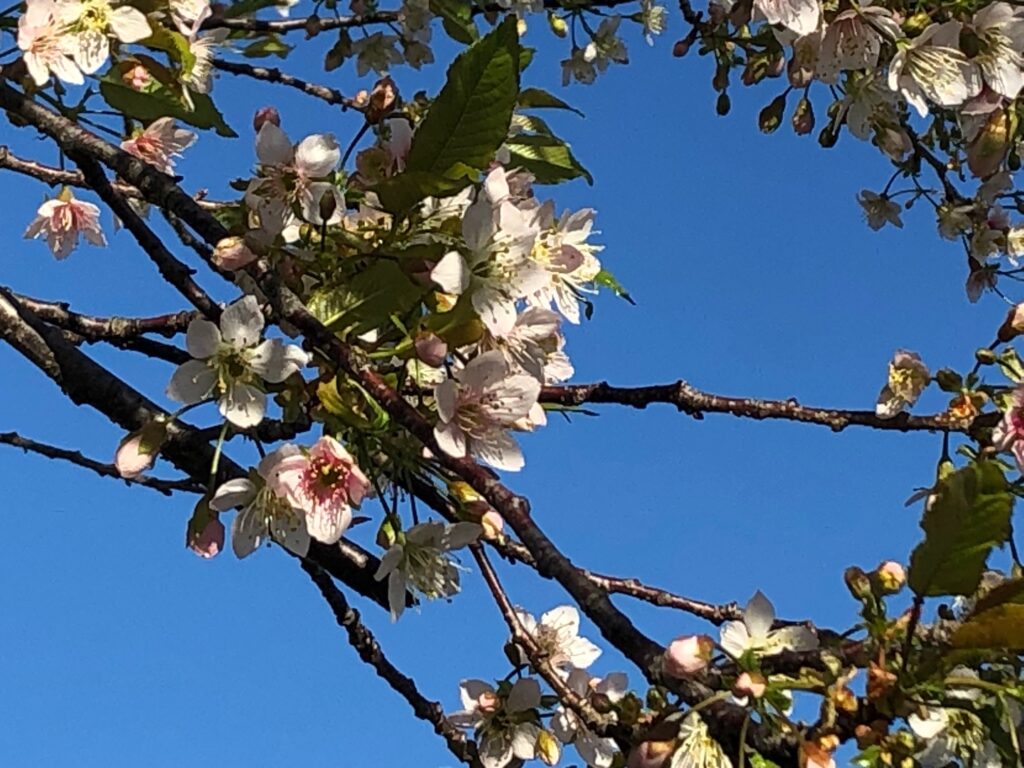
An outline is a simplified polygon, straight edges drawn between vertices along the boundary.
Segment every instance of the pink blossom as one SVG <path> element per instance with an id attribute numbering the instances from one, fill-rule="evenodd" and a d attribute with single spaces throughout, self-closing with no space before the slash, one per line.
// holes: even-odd
<path id="1" fill-rule="evenodd" d="M 218 240 L 210 261 L 222 269 L 232 271 L 244 268 L 259 257 L 248 247 L 243 238 L 234 236 Z"/>
<path id="2" fill-rule="evenodd" d="M 698 673 L 705 669 L 710 661 L 714 645 L 713 640 L 706 635 L 681 636 L 670 643 L 663 657 L 663 668 L 666 674 L 679 678 L 688 677 Z"/>
<path id="3" fill-rule="evenodd" d="M 134 138 L 123 141 L 120 146 L 124 151 L 141 159 L 170 176 L 174 171 L 174 157 L 180 157 L 182 152 L 193 144 L 198 137 L 193 132 L 175 127 L 174 119 L 170 117 L 162 117 L 150 124 L 147 128 Z"/>
<path id="4" fill-rule="evenodd" d="M 756 699 L 760 698 L 764 695 L 766 688 L 766 680 L 762 675 L 743 672 L 737 679 L 733 688 L 733 694 L 739 699 L 745 700 L 749 697 Z"/>
<path id="5" fill-rule="evenodd" d="M 1012 394 L 1009 408 L 1003 415 L 1002 421 L 997 425 L 993 432 L 992 438 L 994 446 L 999 450 L 1009 450 L 1013 453 L 1019 470 L 1024 472 L 1024 440 L 1020 439 L 1024 436 L 1024 387 L 1018 387 Z"/>
<path id="6" fill-rule="evenodd" d="M 152 82 L 152 77 L 147 69 L 141 65 L 136 65 L 122 74 L 122 80 L 131 88 L 137 91 L 141 91 Z"/>
<path id="7" fill-rule="evenodd" d="M 38 208 L 36 217 L 23 234 L 26 239 L 34 239 L 45 234 L 50 249 L 58 259 L 65 259 L 78 244 L 79 234 L 83 235 L 87 241 L 96 246 L 106 246 L 106 241 L 99 224 L 99 208 L 91 203 L 77 200 L 69 190 L 65 189 L 56 199 L 47 200 Z"/>
<path id="8" fill-rule="evenodd" d="M 273 491 L 284 498 L 297 509 L 304 511 L 310 535 L 324 543 L 331 544 L 337 542 L 351 523 L 352 518 L 351 505 L 359 505 L 370 489 L 369 481 L 350 455 L 334 438 L 324 435 L 310 449 L 286 457 L 278 464 L 268 483 Z"/>
<path id="9" fill-rule="evenodd" d="M 189 535 L 188 547 L 199 556 L 205 559 L 209 559 L 217 555 L 223 549 L 225 538 L 225 528 L 222 522 L 214 516 L 206 524 L 198 535 Z"/>

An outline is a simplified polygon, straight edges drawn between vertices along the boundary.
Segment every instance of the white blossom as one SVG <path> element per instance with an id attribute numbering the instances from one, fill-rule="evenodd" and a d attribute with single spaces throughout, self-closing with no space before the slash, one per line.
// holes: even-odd
<path id="1" fill-rule="evenodd" d="M 754 595 L 744 609 L 742 621 L 728 621 L 721 628 L 720 645 L 730 655 L 737 658 L 749 651 L 758 656 L 764 656 L 776 654 L 786 650 L 803 651 L 812 650 L 817 647 L 818 641 L 813 631 L 802 625 L 788 626 L 772 630 L 775 614 L 773 606 L 759 590 Z"/>
<path id="2" fill-rule="evenodd" d="M 679 730 L 676 749 L 668 764 L 668 768 L 732 768 L 732 762 L 720 745 L 710 734 L 706 724 L 698 712 L 690 712 L 683 719 Z"/>
<path id="3" fill-rule="evenodd" d="M 175 126 L 174 117 L 163 117 L 156 120 L 132 138 L 121 142 L 121 148 L 126 152 L 143 160 L 166 174 L 174 175 L 174 157 L 180 157 L 182 152 L 196 142 L 197 136 L 194 132 Z"/>
<path id="4" fill-rule="evenodd" d="M 25 12 L 18 19 L 17 45 L 23 52 L 23 59 L 30 75 L 37 86 L 44 86 L 52 73 L 65 82 L 80 85 L 84 83 L 83 74 L 73 59 L 73 42 L 67 32 L 59 14 L 59 7 L 55 0 L 27 0 Z"/>
<path id="5" fill-rule="evenodd" d="M 941 24 L 931 24 L 908 45 L 901 45 L 889 66 L 889 87 L 900 94 L 923 117 L 928 114 L 928 100 L 942 107 L 959 106 L 979 93 L 982 88 L 981 71 L 957 48 L 961 26 L 959 22 L 952 21 Z"/>
<path id="6" fill-rule="evenodd" d="M 541 732 L 536 711 L 542 704 L 540 684 L 534 679 L 525 676 L 509 687 L 503 686 L 498 691 L 482 680 L 463 680 L 459 687 L 463 710 L 448 716 L 456 726 L 476 732 L 480 759 L 484 768 L 499 768 L 537 758 L 537 742 Z"/>
<path id="7" fill-rule="evenodd" d="M 125 43 L 135 43 L 152 35 L 152 30 L 144 14 L 137 9 L 127 5 L 115 5 L 108 0 L 62 0 L 59 6 L 60 21 L 65 24 L 70 35 L 69 45 L 76 64 L 86 74 L 92 74 L 98 71 L 108 59 L 110 54 L 110 37 Z"/>
<path id="8" fill-rule="evenodd" d="M 883 418 L 892 418 L 904 409 L 914 404 L 930 381 L 930 372 L 916 353 L 898 349 L 889 365 L 887 382 L 880 392 L 876 406 L 876 414 Z"/>
<path id="9" fill-rule="evenodd" d="M 580 295 L 586 293 L 596 293 L 593 282 L 601 270 L 601 265 L 595 254 L 603 247 L 587 242 L 593 233 L 594 209 L 584 209 L 574 212 L 565 212 L 556 221 L 553 203 L 548 202 L 538 208 L 534 216 L 534 225 L 540 232 L 534 243 L 529 257 L 545 270 L 544 285 L 527 298 L 531 304 L 543 307 L 555 307 L 570 323 L 580 324 Z"/>
<path id="10" fill-rule="evenodd" d="M 75 198 L 70 189 L 66 189 L 56 198 L 45 201 L 39 208 L 35 217 L 24 233 L 25 239 L 34 239 L 44 234 L 48 245 L 56 258 L 64 259 L 75 249 L 80 234 L 90 243 L 96 246 L 106 246 L 106 241 L 99 223 L 100 209 L 95 205 Z"/>
<path id="11" fill-rule="evenodd" d="M 551 721 L 551 728 L 557 738 L 565 744 L 573 744 L 582 759 L 592 768 L 610 768 L 619 751 L 613 739 L 594 734 L 575 713 L 561 703 L 556 709 Z M 573 669 L 566 680 L 567 687 L 582 698 L 586 699 L 593 693 L 604 697 L 613 704 L 622 700 L 628 690 L 628 682 L 625 673 L 612 673 L 602 679 L 591 677 L 589 673 L 581 669 Z"/>
<path id="12" fill-rule="evenodd" d="M 868 225 L 874 231 L 880 230 L 887 222 L 898 228 L 902 228 L 903 224 L 900 215 L 902 210 L 901 206 L 894 202 L 886 196 L 875 193 L 868 190 L 862 190 L 858 196 L 858 201 L 863 208 Z"/>
<path id="13" fill-rule="evenodd" d="M 601 654 L 601 649 L 579 634 L 580 618 L 578 610 L 574 606 L 567 605 L 555 608 L 543 614 L 539 621 L 532 615 L 517 608 L 516 614 L 526 633 L 531 636 L 542 653 L 553 666 L 565 673 L 573 669 L 586 670 Z"/>
<path id="14" fill-rule="evenodd" d="M 361 77 L 372 71 L 382 75 L 387 73 L 391 66 L 402 62 L 402 56 L 397 49 L 398 37 L 377 32 L 371 35 L 365 36 L 353 42 L 352 50 L 357 59 L 356 63 L 357 73 Z"/>
<path id="15" fill-rule="evenodd" d="M 1011 100 L 1017 96 L 1024 84 L 1024 62 L 1021 55 L 1024 50 L 1024 22 L 1013 7 L 1005 2 L 995 2 L 984 6 L 974 14 L 971 25 L 978 39 L 980 51 L 972 60 L 980 69 L 985 81 L 992 90 Z"/>
<path id="16" fill-rule="evenodd" d="M 864 5 L 842 11 L 836 15 L 825 31 L 818 57 L 817 74 L 824 82 L 836 84 L 840 72 L 850 70 L 873 69 L 877 66 L 882 44 L 902 38 L 903 34 L 891 11 L 886 8 Z"/>

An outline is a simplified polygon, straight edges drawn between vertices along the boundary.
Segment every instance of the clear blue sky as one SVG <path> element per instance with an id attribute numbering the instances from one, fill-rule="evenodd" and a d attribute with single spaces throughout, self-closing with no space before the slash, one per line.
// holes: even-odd
<path id="1" fill-rule="evenodd" d="M 989 341 L 1005 310 L 994 296 L 971 307 L 963 293 L 964 257 L 956 246 L 939 240 L 927 210 L 910 212 L 907 229 L 870 232 L 854 199 L 859 188 L 881 189 L 889 171 L 877 151 L 845 135 L 834 150 L 821 150 L 813 137 L 761 136 L 755 115 L 782 84 L 733 92 L 733 114 L 716 117 L 707 59 L 671 59 L 671 33 L 651 48 L 630 34 L 631 66 L 614 68 L 594 85 L 559 92 L 587 115 L 551 118 L 597 181 L 547 189 L 561 207 L 596 207 L 604 261 L 636 297 L 638 307 L 605 296 L 592 322 L 567 334 L 578 380 L 641 384 L 685 378 L 710 391 L 854 408 L 872 408 L 894 348 L 916 349 L 932 368 L 969 365 L 974 347 Z M 452 766 L 443 744 L 353 654 L 307 577 L 279 550 L 202 562 L 182 547 L 190 499 L 170 499 L 2 447 L 5 534 L 0 543 L 0 700 L 0 766 L 183 766 L 375 765 L 384 768 Z M 700 423 L 663 406 L 640 412 L 604 408 L 599 418 L 552 419 L 549 428 L 524 439 L 528 466 L 509 483 L 532 498 L 537 520 L 576 562 L 710 600 L 745 600 L 760 587 L 782 614 L 845 628 L 856 616 L 840 575 L 850 563 L 870 568 L 885 558 L 904 559 L 918 538 L 917 511 L 902 507 L 914 487 L 930 483 L 941 438 L 852 429 L 838 436 L 821 427 L 709 417 Z M 70 299 L 77 310 L 106 314 L 169 311 L 184 307 L 126 233 L 113 235 L 106 211 L 109 249 L 81 248 L 62 264 L 42 244 L 19 239 L 46 190 L 33 181 L 2 175 L 5 235 L 0 282 L 38 297 Z M 467 573 L 462 596 L 407 613 L 395 628 L 382 611 L 355 600 L 391 658 L 450 710 L 457 708 L 458 679 L 504 675 L 503 626 L 475 573 Z M 232 142 L 204 135 L 181 165 L 189 190 L 207 186 L 216 197 L 253 162 L 250 114 L 266 102 L 278 105 L 290 136 L 332 129 L 345 144 L 358 123 L 312 100 L 224 76 L 214 94 L 242 138 Z M 121 435 L 95 413 L 69 404 L 52 384 L 6 347 L 0 347 L 4 383 L 0 427 L 108 459 Z M 160 398 L 170 367 L 94 347 L 92 352 Z M 537 614 L 560 603 L 559 590 L 505 566 L 512 599 Z M 699 627 L 682 614 L 625 603 L 645 631 L 662 641 Z M 557 89 L 565 43 L 546 36 L 526 83 Z M 312 53 L 288 65 L 351 93 L 357 88 L 352 65 L 325 76 L 312 68 L 331 39 L 326 34 Z M 50 147 L 22 133 L 9 139 L 20 153 L 53 163 Z M 420 77 L 399 69 L 397 82 L 437 90 L 443 65 Z M 593 668 L 600 673 L 624 667 L 608 652 Z M 203 281 L 230 299 L 227 289 L 204 271 Z"/>

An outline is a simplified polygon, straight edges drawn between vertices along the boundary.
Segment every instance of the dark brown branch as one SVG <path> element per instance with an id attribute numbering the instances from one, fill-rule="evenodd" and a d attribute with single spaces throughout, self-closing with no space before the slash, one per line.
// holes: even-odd
<path id="1" fill-rule="evenodd" d="M 336 89 L 306 81 L 283 72 L 279 69 L 262 67 L 219 59 L 215 59 L 213 63 L 216 69 L 235 75 L 248 77 L 267 82 L 279 84 L 300 90 L 329 104 L 341 106 L 343 110 L 351 109 L 360 111 L 364 109 L 353 99 L 345 96 Z"/>
<path id="2" fill-rule="evenodd" d="M 680 411 L 699 419 L 706 413 L 725 413 L 756 420 L 777 419 L 824 425 L 838 432 L 850 426 L 864 426 L 882 430 L 968 432 L 975 426 L 986 425 L 991 417 L 986 415 L 979 416 L 971 427 L 964 427 L 945 414 L 918 416 L 902 413 L 890 419 L 879 418 L 873 411 L 832 409 L 803 406 L 794 399 L 783 401 L 721 396 L 699 390 L 682 379 L 672 384 L 634 387 L 617 387 L 604 382 L 588 384 L 543 387 L 540 401 L 568 406 L 577 406 L 587 403 L 619 404 L 642 409 L 652 404 L 664 403 L 673 405 Z"/>
<path id="3" fill-rule="evenodd" d="M 438 702 L 429 700 L 420 693 L 413 679 L 405 675 L 387 659 L 372 632 L 362 623 L 358 612 L 350 607 L 343 593 L 337 588 L 329 577 L 316 563 L 304 559 L 302 567 L 310 577 L 331 609 L 338 625 L 346 631 L 348 640 L 363 662 L 372 667 L 378 676 L 407 701 L 418 718 L 430 723 L 436 733 L 444 739 L 449 750 L 458 760 L 475 768 L 481 767 L 475 742 L 471 740 L 445 716 L 442 706 Z"/>
<path id="4" fill-rule="evenodd" d="M 49 445 L 25 438 L 14 432 L 0 433 L 0 444 L 8 445 L 52 459 L 66 461 L 94 472 L 101 476 L 120 480 L 130 485 L 137 485 L 153 489 L 169 497 L 176 491 L 192 493 L 204 493 L 205 487 L 191 479 L 173 480 L 154 478 L 142 475 L 131 478 L 122 477 L 113 464 L 100 462 L 89 458 L 77 451 L 73 451 Z"/>
<path id="5" fill-rule="evenodd" d="M 20 304 L 48 323 L 71 331 L 90 342 L 102 341 L 115 342 L 134 339 L 144 334 L 156 334 L 170 339 L 185 332 L 191 320 L 198 316 L 197 312 L 188 310 L 151 317 L 126 317 L 122 316 L 100 317 L 70 311 L 69 303 L 46 301 L 15 292 L 9 288 L 0 286 L 13 295 Z"/>

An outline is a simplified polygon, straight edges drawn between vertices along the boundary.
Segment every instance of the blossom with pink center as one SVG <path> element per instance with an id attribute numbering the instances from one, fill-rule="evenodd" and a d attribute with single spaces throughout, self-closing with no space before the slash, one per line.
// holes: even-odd
<path id="1" fill-rule="evenodd" d="M 196 141 L 197 135 L 190 131 L 175 127 L 174 119 L 170 117 L 163 117 L 156 120 L 136 136 L 121 143 L 121 149 L 130 154 L 141 159 L 166 174 L 174 175 L 174 157 L 180 157 L 182 152 Z"/>
<path id="2" fill-rule="evenodd" d="M 65 259 L 77 246 L 80 233 L 90 243 L 97 246 L 106 246 L 106 241 L 99 223 L 99 209 L 96 205 L 76 199 L 69 189 L 65 189 L 57 198 L 45 201 L 39 208 L 36 216 L 24 233 L 25 239 L 34 239 L 44 235 L 51 250 L 58 259 Z"/>
<path id="3" fill-rule="evenodd" d="M 352 522 L 351 505 L 359 505 L 370 490 L 370 482 L 349 453 L 332 437 L 324 435 L 309 450 L 290 455 L 279 462 L 268 482 L 272 490 L 305 514 L 307 527 L 312 537 L 326 544 L 336 543 Z"/>
<path id="4" fill-rule="evenodd" d="M 52 73 L 65 82 L 80 85 L 84 83 L 83 74 L 73 60 L 69 37 L 58 16 L 58 7 L 54 0 L 28 0 L 25 11 L 19 19 L 17 40 L 18 46 L 23 52 L 23 59 L 30 75 L 37 86 L 44 86 Z"/>
<path id="5" fill-rule="evenodd" d="M 999 450 L 1008 450 L 1012 452 L 1020 471 L 1024 473 L 1024 428 L 1024 387 L 1018 387 L 1012 394 L 1009 407 L 1003 415 L 1002 420 L 993 431 L 992 439 L 995 447 Z"/>

